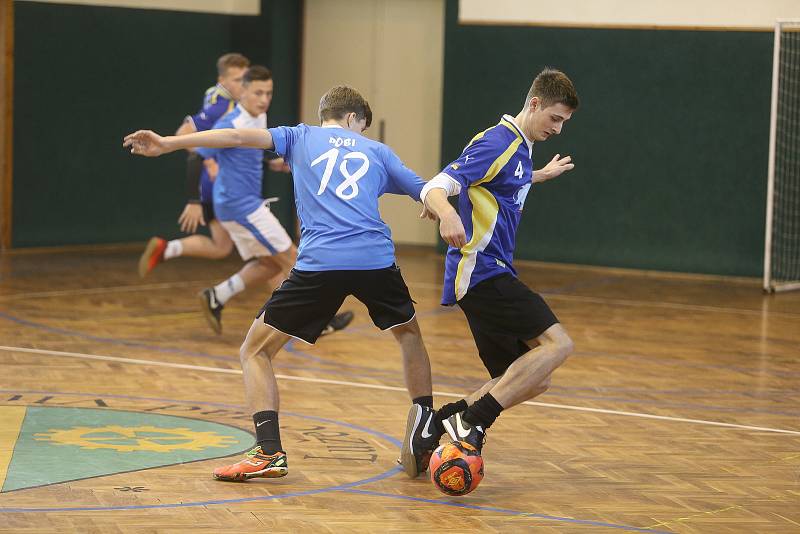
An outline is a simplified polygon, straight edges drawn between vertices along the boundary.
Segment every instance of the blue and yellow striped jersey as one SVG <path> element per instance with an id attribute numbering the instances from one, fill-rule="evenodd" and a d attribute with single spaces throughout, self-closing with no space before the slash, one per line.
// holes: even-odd
<path id="1" fill-rule="evenodd" d="M 205 92 L 201 110 L 195 114 L 189 116 L 197 131 L 204 131 L 212 129 L 215 124 L 223 117 L 234 109 L 236 104 L 231 95 L 225 87 L 220 84 L 208 88 Z M 206 203 L 211 203 L 213 200 L 213 194 L 214 182 L 211 180 L 205 167 L 202 168 L 199 187 L 200 189 L 200 201 Z"/>
<path id="2" fill-rule="evenodd" d="M 204 131 L 212 129 L 215 123 L 219 120 L 226 114 L 233 110 L 236 104 L 229 92 L 222 84 L 218 84 L 209 88 L 205 93 L 202 108 L 198 113 L 190 116 L 194 124 L 197 131 Z"/>
<path id="3" fill-rule="evenodd" d="M 460 249 L 449 247 L 446 256 L 444 286 L 442 303 L 448 305 L 456 303 L 478 282 L 505 272 L 517 275 L 512 264 L 516 233 L 526 197 L 532 184 L 532 144 L 516 125 L 510 115 L 504 115 L 498 124 L 476 135 L 466 147 L 460 157 L 447 166 L 442 172 L 461 184 L 458 202 L 458 210 L 466 231 L 467 244 Z"/>

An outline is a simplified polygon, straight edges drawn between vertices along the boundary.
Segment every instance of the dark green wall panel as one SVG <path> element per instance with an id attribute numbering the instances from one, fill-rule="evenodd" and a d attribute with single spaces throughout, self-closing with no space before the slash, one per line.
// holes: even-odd
<path id="1" fill-rule="evenodd" d="M 17 247 L 143 240 L 153 234 L 179 235 L 175 222 L 185 202 L 184 185 L 184 154 L 174 154 L 153 160 L 132 157 L 120 148 L 123 135 L 137 128 L 151 128 L 162 133 L 173 133 L 186 114 L 198 110 L 204 90 L 216 80 L 215 61 L 220 54 L 237 49 L 268 65 L 273 55 L 270 25 L 277 25 L 290 35 L 299 31 L 299 6 L 289 0 L 263 3 L 261 17 L 252 17 L 16 2 L 13 245 Z M 290 102 L 274 101 L 285 123 L 296 121 L 296 95 Z M 279 21 L 267 16 L 279 7 L 295 17 Z M 297 65 L 281 74 L 294 80 L 286 86 L 296 88 Z M 293 225 L 293 211 L 279 214 L 284 224 Z M 277 124 L 270 112 L 270 123 Z"/>
<path id="2" fill-rule="evenodd" d="M 476 132 L 496 122 L 502 113 L 517 114 L 534 75 L 546 64 L 563 70 L 574 80 L 583 104 L 559 137 L 534 146 L 534 164 L 539 169 L 556 153 L 573 155 L 577 169 L 556 180 L 535 186 L 527 201 L 517 240 L 517 258 L 655 269 L 741 275 L 760 275 L 762 261 L 772 41 L 771 32 L 710 32 L 458 26 L 456 1 L 449 1 L 447 14 L 443 132 L 443 164 L 457 156 L 466 141 Z"/>

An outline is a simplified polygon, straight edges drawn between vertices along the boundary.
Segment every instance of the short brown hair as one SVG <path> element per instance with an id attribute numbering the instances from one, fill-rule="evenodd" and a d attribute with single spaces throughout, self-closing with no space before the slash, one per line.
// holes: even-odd
<path id="1" fill-rule="evenodd" d="M 218 76 L 224 76 L 228 69 L 232 67 L 245 68 L 250 67 L 250 62 L 248 58 L 238 53 L 230 53 L 222 55 L 218 60 L 217 63 Z"/>
<path id="2" fill-rule="evenodd" d="M 527 95 L 526 104 L 535 96 L 539 98 L 543 108 L 560 103 L 573 110 L 577 110 L 579 106 L 579 99 L 573 83 L 563 72 L 546 66 L 535 78 Z"/>
<path id="3" fill-rule="evenodd" d="M 246 85 L 253 81 L 267 81 L 272 79 L 272 72 L 266 67 L 259 65 L 253 65 L 246 71 L 243 77 L 243 85 Z"/>
<path id="4" fill-rule="evenodd" d="M 351 87 L 347 86 L 337 86 L 332 88 L 321 97 L 318 113 L 321 122 L 328 120 L 339 120 L 349 113 L 355 113 L 358 120 L 366 119 L 366 126 L 369 127 L 372 121 L 372 114 L 370 106 L 360 93 Z"/>

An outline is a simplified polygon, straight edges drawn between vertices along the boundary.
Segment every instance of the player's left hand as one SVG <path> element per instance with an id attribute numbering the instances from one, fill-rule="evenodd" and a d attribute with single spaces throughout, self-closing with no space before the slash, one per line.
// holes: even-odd
<path id="1" fill-rule="evenodd" d="M 290 169 L 288 165 L 283 158 L 275 158 L 277 159 L 268 160 L 268 165 L 271 171 L 276 172 L 280 172 L 289 173 Z"/>
<path id="2" fill-rule="evenodd" d="M 124 138 L 123 147 L 130 147 L 131 153 L 148 157 L 156 157 L 168 152 L 164 137 L 161 136 L 150 130 L 140 130 L 128 135 Z"/>
<path id="3" fill-rule="evenodd" d="M 574 168 L 574 164 L 572 162 L 571 156 L 560 157 L 560 154 L 556 154 L 550 162 L 546 166 L 539 170 L 534 172 L 534 182 L 541 182 L 555 178 L 561 175 L 561 174 Z"/>
<path id="4" fill-rule="evenodd" d="M 196 202 L 194 203 L 187 203 L 183 211 L 178 220 L 182 232 L 194 234 L 196 232 L 198 225 L 206 226 L 203 214 L 202 205 Z"/>

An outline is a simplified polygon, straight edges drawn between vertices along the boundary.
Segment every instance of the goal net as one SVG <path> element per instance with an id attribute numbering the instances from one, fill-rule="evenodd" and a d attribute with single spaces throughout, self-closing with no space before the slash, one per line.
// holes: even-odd
<path id="1" fill-rule="evenodd" d="M 774 47 L 770 131 L 764 267 L 764 291 L 778 291 L 800 289 L 800 19 L 776 21 Z"/>

